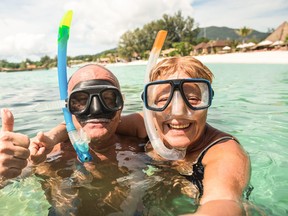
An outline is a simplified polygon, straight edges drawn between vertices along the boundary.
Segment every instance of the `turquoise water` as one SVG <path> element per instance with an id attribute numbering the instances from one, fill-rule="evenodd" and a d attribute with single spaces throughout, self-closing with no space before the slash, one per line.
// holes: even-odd
<path id="1" fill-rule="evenodd" d="M 215 92 L 212 106 L 209 111 L 208 122 L 212 125 L 236 136 L 250 155 L 252 164 L 252 173 L 251 182 L 254 187 L 250 200 L 268 215 L 282 216 L 288 214 L 288 191 L 287 187 L 288 181 L 287 163 L 288 113 L 288 96 L 287 92 L 288 76 L 288 65 L 232 64 L 206 64 L 214 73 L 215 79 L 212 85 Z M 62 113 L 58 109 L 50 110 L 45 110 L 46 104 L 58 99 L 57 71 L 55 70 L 9 73 L 0 73 L 0 84 L 1 88 L 0 95 L 1 107 L 11 108 L 15 116 L 15 131 L 33 136 L 40 130 L 46 131 L 63 121 Z M 38 180 L 34 177 L 28 177 L 20 182 L 16 182 L 0 191 L 0 215 L 4 215 L 17 204 L 19 208 L 24 205 L 28 206 L 21 213 L 17 214 L 11 210 L 8 215 L 47 215 L 47 206 L 49 206 Z M 109 67 L 119 79 L 125 96 L 124 114 L 142 110 L 140 95 L 142 90 L 145 70 L 145 66 L 113 66 Z M 72 74 L 77 68 L 71 68 L 68 74 Z M 183 204 L 183 200 L 176 205 Z"/>

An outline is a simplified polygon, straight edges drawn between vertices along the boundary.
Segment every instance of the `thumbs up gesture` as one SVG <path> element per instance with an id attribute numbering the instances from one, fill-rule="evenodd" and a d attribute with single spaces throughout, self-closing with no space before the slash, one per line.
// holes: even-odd
<path id="1" fill-rule="evenodd" d="M 2 123 L 2 128 L 0 134 L 0 179 L 7 179 L 16 177 L 21 174 L 22 169 L 26 167 L 28 162 L 27 160 L 30 154 L 28 149 L 30 141 L 28 136 L 18 133 L 13 133 L 14 119 L 13 114 L 7 109 L 1 109 Z"/>

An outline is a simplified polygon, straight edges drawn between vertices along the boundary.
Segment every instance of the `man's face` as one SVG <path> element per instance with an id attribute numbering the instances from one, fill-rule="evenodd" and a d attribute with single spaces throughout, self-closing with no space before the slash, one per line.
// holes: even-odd
<path id="1" fill-rule="evenodd" d="M 116 112 L 115 116 L 111 119 L 96 118 L 92 118 L 84 122 L 80 122 L 74 117 L 74 122 L 77 121 L 77 122 L 83 129 L 90 138 L 92 143 L 95 142 L 103 141 L 108 140 L 114 135 L 119 122 L 120 122 L 121 110 L 120 110 Z"/>
<path id="2" fill-rule="evenodd" d="M 73 120 L 76 127 L 82 127 L 87 134 L 90 138 L 91 142 L 96 141 L 100 141 L 108 140 L 111 136 L 115 134 L 116 129 L 120 120 L 120 117 L 123 106 L 123 101 L 122 96 L 119 90 L 110 82 L 106 80 L 98 80 L 92 80 L 82 81 L 78 83 L 72 89 L 69 95 L 68 102 L 68 107 L 69 111 L 73 114 Z"/>

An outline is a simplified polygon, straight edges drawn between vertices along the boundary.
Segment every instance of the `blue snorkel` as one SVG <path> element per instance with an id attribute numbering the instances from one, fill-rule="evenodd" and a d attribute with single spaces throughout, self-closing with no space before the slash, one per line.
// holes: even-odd
<path id="1" fill-rule="evenodd" d="M 60 95 L 60 100 L 64 102 L 68 98 L 67 68 L 67 44 L 69 37 L 69 31 L 73 13 L 72 11 L 68 11 L 64 16 L 60 24 L 58 34 L 58 55 L 57 60 L 58 76 L 58 80 Z M 74 125 L 72 119 L 72 115 L 65 105 L 62 109 L 64 117 L 69 138 L 77 154 L 79 159 L 82 163 L 87 162 L 93 160 L 89 152 L 89 139 L 86 135 L 82 129 L 79 134 Z"/>

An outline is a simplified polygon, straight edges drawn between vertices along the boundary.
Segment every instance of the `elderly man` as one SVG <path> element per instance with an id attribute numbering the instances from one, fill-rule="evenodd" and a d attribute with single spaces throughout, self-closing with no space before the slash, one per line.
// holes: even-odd
<path id="1" fill-rule="evenodd" d="M 121 113 L 123 106 L 123 100 L 118 80 L 109 70 L 101 66 L 91 64 L 80 68 L 71 77 L 68 84 L 68 92 L 67 107 L 72 114 L 74 126 L 79 130 L 83 129 L 90 139 L 89 147 L 93 161 L 82 164 L 77 160 L 77 155 L 70 142 L 66 133 L 63 134 L 64 124 L 57 127 L 46 133 L 40 132 L 36 137 L 31 140 L 30 148 L 31 154 L 30 158 L 32 162 L 41 164 L 35 167 L 37 174 L 49 179 L 49 183 L 44 188 L 51 192 L 47 194 L 52 203 L 51 214 L 62 215 L 74 214 L 83 215 L 88 211 L 96 210 L 101 215 L 120 210 L 120 204 L 127 198 L 129 191 L 125 186 L 121 188 L 115 185 L 116 180 L 129 175 L 135 170 L 135 165 L 145 168 L 145 164 L 139 158 L 137 154 L 140 152 L 144 153 L 143 143 L 146 141 L 135 137 L 122 136 L 116 133 L 116 129 L 120 121 Z M 45 160 L 48 153 L 48 158 L 45 163 L 40 163 Z M 67 140 L 66 142 L 56 143 L 63 140 Z M 90 187 L 90 191 L 87 191 L 86 187 Z M 87 197 L 92 196 L 88 200 Z"/>

